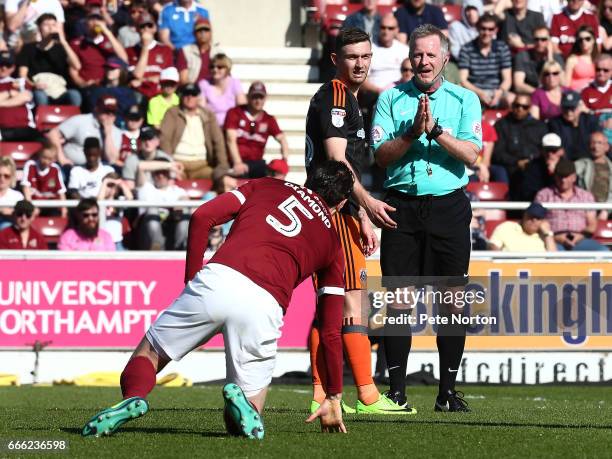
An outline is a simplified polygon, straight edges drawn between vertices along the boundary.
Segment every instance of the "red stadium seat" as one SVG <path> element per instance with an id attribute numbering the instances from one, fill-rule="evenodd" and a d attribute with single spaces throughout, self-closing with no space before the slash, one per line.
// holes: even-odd
<path id="1" fill-rule="evenodd" d="M 81 113 L 80 107 L 67 105 L 49 105 L 45 106 L 38 106 L 36 114 L 36 124 L 38 129 L 42 131 L 51 129 L 59 124 L 68 118 Z"/>
<path id="2" fill-rule="evenodd" d="M 203 195 L 212 189 L 212 180 L 208 179 L 185 179 L 183 180 L 176 180 L 176 185 L 186 190 L 188 195 L 190 199 L 202 199 Z"/>
<path id="3" fill-rule="evenodd" d="M 452 22 L 461 20 L 461 14 L 462 6 L 457 4 L 445 4 L 441 6 L 441 8 L 443 13 L 446 20 L 449 24 Z"/>
<path id="4" fill-rule="evenodd" d="M 487 122 L 491 125 L 493 126 L 498 120 L 505 116 L 508 112 L 508 110 L 486 109 L 483 114 L 483 121 Z"/>
<path id="5" fill-rule="evenodd" d="M 356 12 L 362 8 L 362 5 L 358 4 L 329 4 L 329 1 L 325 9 L 323 24 L 323 28 L 326 32 L 334 35 L 338 32 L 347 16 Z"/>
<path id="6" fill-rule="evenodd" d="M 38 142 L 0 142 L 0 156 L 9 156 L 14 160 L 18 169 L 22 168 L 25 162 L 42 147 L 42 144 Z"/>
<path id="7" fill-rule="evenodd" d="M 594 239 L 605 245 L 612 245 L 612 222 L 608 221 L 604 221 L 598 220 L 598 224 L 597 229 L 594 235 Z"/>
<path id="8" fill-rule="evenodd" d="M 487 183 L 477 182 L 471 182 L 466 186 L 467 190 L 477 196 L 482 201 L 505 201 L 508 191 L 508 184 L 500 182 L 491 182 Z"/>
<path id="9" fill-rule="evenodd" d="M 48 244 L 57 244 L 60 236 L 67 224 L 67 219 L 62 217 L 36 217 L 31 224 L 33 228 L 44 236 Z"/>

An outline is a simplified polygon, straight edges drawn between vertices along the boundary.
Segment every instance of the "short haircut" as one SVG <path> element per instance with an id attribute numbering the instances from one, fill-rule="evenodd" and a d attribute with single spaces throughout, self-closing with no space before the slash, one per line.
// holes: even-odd
<path id="1" fill-rule="evenodd" d="M 563 69 L 560 63 L 554 60 L 547 60 L 542 66 L 539 76 L 542 81 L 544 77 L 544 73 L 552 71 L 555 71 L 552 69 L 558 69 L 559 73 L 563 72 Z"/>
<path id="2" fill-rule="evenodd" d="M 228 69 L 228 73 L 232 74 L 231 73 L 231 71 L 233 63 L 231 59 L 226 54 L 222 53 L 218 53 L 213 56 L 210 60 L 210 64 L 216 64 L 218 63 L 224 66 Z"/>
<path id="3" fill-rule="evenodd" d="M 44 13 L 38 17 L 36 21 L 36 25 L 40 28 L 41 24 L 45 21 L 50 20 L 57 21 L 57 19 L 55 15 L 51 13 Z"/>
<path id="4" fill-rule="evenodd" d="M 349 196 L 352 191 L 354 183 L 354 177 L 352 172 L 344 162 L 329 160 L 315 167 L 306 180 L 305 186 L 319 195 L 326 203 L 330 207 L 334 207 Z"/>
<path id="5" fill-rule="evenodd" d="M 371 42 L 370 36 L 366 32 L 359 28 L 353 27 L 354 28 L 341 29 L 337 37 L 335 47 L 335 54 L 342 54 L 342 48 L 348 45 L 364 42 Z"/>
<path id="6" fill-rule="evenodd" d="M 485 13 L 481 16 L 480 16 L 477 23 L 477 27 L 479 27 L 484 23 L 488 23 L 493 22 L 497 28 L 500 21 L 498 16 L 492 13 Z"/>
<path id="7" fill-rule="evenodd" d="M 86 150 L 93 149 L 91 148 L 96 148 L 100 149 L 101 147 L 100 140 L 96 137 L 87 137 L 84 141 L 83 149 Z"/>
<path id="8" fill-rule="evenodd" d="M 515 100 L 519 98 L 519 97 L 528 98 L 531 104 L 532 96 L 532 95 L 528 93 L 524 92 L 517 92 L 515 96 Z"/>
<path id="9" fill-rule="evenodd" d="M 100 209 L 99 208 L 96 198 L 82 198 L 77 205 L 76 210 L 79 213 L 81 213 L 92 208 Z"/>
<path id="10" fill-rule="evenodd" d="M 574 162 L 568 159 L 562 158 L 558 161 L 554 171 L 554 175 L 562 178 L 567 177 L 571 175 L 576 173 Z"/>
<path id="11" fill-rule="evenodd" d="M 610 59 L 612 59 L 612 55 L 604 52 L 600 54 L 597 57 L 594 62 L 596 63 L 604 61 Z"/>
<path id="12" fill-rule="evenodd" d="M 441 47 L 441 51 L 444 57 L 449 56 L 450 47 L 450 43 L 446 35 L 437 27 L 431 24 L 424 24 L 414 29 L 410 36 L 409 41 L 409 55 L 412 56 L 416 40 L 422 38 L 430 36 L 438 36 L 440 41 Z"/>
<path id="13" fill-rule="evenodd" d="M 15 186 L 16 172 L 16 165 L 14 161 L 11 157 L 6 156 L 2 156 L 1 158 L 0 156 L 0 167 L 8 168 L 10 172 L 11 176 L 11 186 Z"/>

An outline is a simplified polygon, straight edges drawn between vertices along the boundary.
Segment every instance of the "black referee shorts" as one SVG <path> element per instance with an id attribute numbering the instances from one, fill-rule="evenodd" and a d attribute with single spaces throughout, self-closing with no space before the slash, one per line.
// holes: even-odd
<path id="1" fill-rule="evenodd" d="M 383 229 L 381 239 L 381 267 L 384 285 L 393 288 L 414 285 L 437 284 L 441 281 L 448 286 L 464 286 L 469 280 L 467 276 L 471 250 L 470 224 L 472 216 L 470 201 L 461 188 L 446 195 L 440 196 L 413 196 L 393 190 L 388 191 L 385 202 L 397 210 L 389 215 L 398 223 L 397 229 Z"/>

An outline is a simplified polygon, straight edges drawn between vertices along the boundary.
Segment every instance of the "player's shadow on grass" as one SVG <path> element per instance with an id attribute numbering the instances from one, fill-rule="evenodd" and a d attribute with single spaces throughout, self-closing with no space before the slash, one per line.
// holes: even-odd
<path id="1" fill-rule="evenodd" d="M 457 421 L 443 420 L 438 421 L 432 420 L 396 419 L 391 422 L 403 423 L 437 425 L 443 424 L 448 425 L 461 425 L 487 427 L 533 427 L 549 429 L 579 429 L 583 428 L 607 430 L 612 430 L 612 425 L 600 425 L 578 424 L 550 424 L 528 423 L 498 422 Z M 389 420 L 377 419 L 347 419 L 347 422 L 354 423 L 352 422 L 383 423 L 389 422 Z"/>
<path id="2" fill-rule="evenodd" d="M 160 434 L 166 434 L 173 435 L 180 434 L 193 435 L 202 437 L 226 437 L 229 435 L 225 432 L 217 431 L 204 431 L 191 429 L 177 428 L 167 428 L 145 427 L 123 427 L 114 435 L 119 435 L 123 432 L 124 433 L 153 434 L 157 435 Z M 82 429 L 73 427 L 63 427 L 59 429 L 64 432 L 81 436 Z M 36 429 L 27 429 L 31 431 Z"/>

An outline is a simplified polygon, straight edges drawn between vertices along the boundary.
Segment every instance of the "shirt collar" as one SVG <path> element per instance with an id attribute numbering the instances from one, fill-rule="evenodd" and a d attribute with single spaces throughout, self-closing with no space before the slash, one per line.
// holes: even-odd
<path id="1" fill-rule="evenodd" d="M 581 7 L 576 13 L 572 14 L 569 11 L 566 6 L 565 11 L 566 15 L 573 21 L 575 21 L 582 15 L 585 10 L 584 7 Z"/>
<path id="2" fill-rule="evenodd" d="M 418 97 L 424 93 L 419 90 L 416 86 L 414 82 L 414 76 L 409 82 L 405 83 L 406 87 L 406 92 L 414 96 Z M 441 86 L 435 91 L 431 94 L 428 95 L 430 99 L 434 100 L 443 92 L 447 92 L 447 83 L 443 76 L 441 76 L 442 82 Z"/>
<path id="3" fill-rule="evenodd" d="M 195 11 L 197 10 L 197 6 L 195 0 L 188 9 L 184 8 L 184 7 L 178 4 L 178 2 L 175 3 L 176 11 L 179 12 L 188 12 Z"/>

